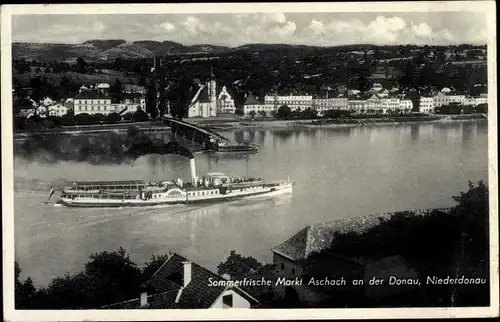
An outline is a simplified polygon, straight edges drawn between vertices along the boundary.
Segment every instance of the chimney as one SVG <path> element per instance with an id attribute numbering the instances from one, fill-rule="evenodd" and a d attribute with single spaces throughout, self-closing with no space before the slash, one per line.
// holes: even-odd
<path id="1" fill-rule="evenodd" d="M 140 306 L 141 308 L 148 307 L 148 296 L 147 292 L 142 292 L 140 296 Z"/>
<path id="2" fill-rule="evenodd" d="M 196 177 L 196 168 L 195 161 L 194 157 L 190 159 L 190 165 L 192 181 L 193 186 L 197 186 Z"/>
<path id="3" fill-rule="evenodd" d="M 183 264 L 183 287 L 185 287 L 190 283 L 192 275 L 192 266 L 191 262 L 187 261 L 185 261 L 181 264 Z"/>

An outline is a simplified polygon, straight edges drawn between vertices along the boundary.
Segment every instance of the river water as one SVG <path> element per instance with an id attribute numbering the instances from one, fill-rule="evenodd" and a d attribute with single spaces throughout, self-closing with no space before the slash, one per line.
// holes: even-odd
<path id="1" fill-rule="evenodd" d="M 260 153 L 253 155 L 236 155 L 196 154 L 197 174 L 219 171 L 232 175 L 245 175 L 261 177 L 267 180 L 293 179 L 297 183 L 292 194 L 266 198 L 245 200 L 206 206 L 194 205 L 128 209 L 85 209 L 58 207 L 43 203 L 47 198 L 50 185 L 66 180 L 120 180 L 134 179 L 157 180 L 190 177 L 189 162 L 185 158 L 175 155 L 152 155 L 141 157 L 132 164 L 94 166 L 86 163 L 62 162 L 51 164 L 29 161 L 15 156 L 15 256 L 22 270 L 22 277 L 31 276 L 37 286 L 47 285 L 53 277 L 81 271 L 92 253 L 117 250 L 121 245 L 129 252 L 132 260 L 142 267 L 152 254 L 163 254 L 171 250 L 213 270 L 233 249 L 245 256 L 252 256 L 263 262 L 272 262 L 271 248 L 281 243 L 307 225 L 342 218 L 409 209 L 453 206 L 452 196 L 467 189 L 467 181 L 487 180 L 487 124 L 483 121 L 476 122 L 393 125 L 334 129 L 322 128 L 291 130 L 256 130 L 219 132 L 227 137 L 260 144 Z"/>

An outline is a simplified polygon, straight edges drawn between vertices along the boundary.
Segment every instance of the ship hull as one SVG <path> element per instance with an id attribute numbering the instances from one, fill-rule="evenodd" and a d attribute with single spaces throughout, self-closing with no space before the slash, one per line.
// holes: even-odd
<path id="1" fill-rule="evenodd" d="M 219 203 L 241 199 L 245 199 L 270 196 L 288 193 L 291 193 L 293 189 L 294 183 L 288 183 L 282 185 L 264 189 L 240 192 L 233 192 L 223 195 L 200 197 L 191 197 L 181 196 L 174 198 L 159 200 L 144 200 L 140 199 L 126 200 L 117 200 L 101 199 L 81 198 L 75 199 L 63 198 L 56 203 L 69 207 L 90 208 L 109 208 L 132 207 L 145 207 L 180 204 L 212 204 Z"/>

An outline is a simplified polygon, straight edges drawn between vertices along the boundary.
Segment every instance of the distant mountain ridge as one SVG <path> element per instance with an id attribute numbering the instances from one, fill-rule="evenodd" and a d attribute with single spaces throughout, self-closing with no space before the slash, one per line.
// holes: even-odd
<path id="1" fill-rule="evenodd" d="M 50 61 L 59 60 L 73 60 L 79 57 L 89 60 L 112 60 L 116 58 L 149 58 L 153 56 L 160 56 L 180 54 L 215 53 L 229 52 L 233 49 L 229 47 L 206 44 L 192 45 L 185 45 L 171 41 L 158 41 L 146 40 L 136 41 L 129 43 L 122 39 L 110 39 L 108 40 L 89 40 L 79 44 L 30 43 L 26 43 L 16 42 L 12 43 L 12 49 L 13 59 L 21 59 L 46 60 Z"/>
<path id="2" fill-rule="evenodd" d="M 30 59 L 42 61 L 75 61 L 79 56 L 89 61 L 108 60 L 113 60 L 117 58 L 130 59 L 151 58 L 154 56 L 163 56 L 183 54 L 213 54 L 245 52 L 256 52 L 273 51 L 281 53 L 291 51 L 306 52 L 320 48 L 341 48 L 344 50 L 366 50 L 381 46 L 369 44 L 355 44 L 326 46 L 278 44 L 252 43 L 234 47 L 207 44 L 185 45 L 176 42 L 170 41 L 138 40 L 140 41 L 128 42 L 123 39 L 106 39 L 102 40 L 94 39 L 78 44 L 34 43 L 12 42 L 12 54 L 13 59 Z"/>
<path id="3" fill-rule="evenodd" d="M 60 60 L 74 60 L 80 56 L 87 60 L 112 60 L 116 58 L 150 58 L 154 56 L 163 56 L 181 54 L 200 54 L 204 53 L 211 54 L 247 51 L 257 51 L 298 49 L 317 48 L 317 46 L 282 44 L 266 44 L 260 43 L 250 44 L 234 47 L 207 44 L 185 45 L 176 42 L 170 41 L 138 40 L 140 41 L 128 42 L 123 39 L 109 39 L 101 40 L 95 39 L 93 40 L 88 40 L 80 44 L 35 43 L 30 43 L 16 42 L 12 43 L 13 59 L 28 59 L 49 61 Z"/>

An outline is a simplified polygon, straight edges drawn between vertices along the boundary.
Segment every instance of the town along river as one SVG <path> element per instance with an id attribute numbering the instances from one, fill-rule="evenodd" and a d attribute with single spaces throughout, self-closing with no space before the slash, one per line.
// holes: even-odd
<path id="1" fill-rule="evenodd" d="M 60 162 L 52 164 L 15 157 L 15 256 L 22 270 L 22 277 L 31 276 L 36 285 L 47 285 L 53 277 L 81 271 L 92 253 L 117 250 L 121 245 L 129 252 L 132 260 L 142 267 L 152 254 L 163 254 L 171 250 L 213 270 L 233 249 L 245 256 L 252 256 L 263 262 L 272 262 L 271 248 L 281 243 L 307 225 L 341 218 L 401 210 L 440 207 L 447 207 L 454 204 L 452 197 L 467 189 L 468 181 L 487 180 L 487 124 L 484 120 L 475 122 L 371 126 L 351 128 L 317 128 L 294 130 L 261 130 L 220 132 L 225 136 L 258 144 L 261 150 L 256 155 L 232 155 L 196 154 L 198 175 L 218 171 L 233 175 L 254 176 L 272 180 L 286 179 L 289 175 L 296 183 L 293 194 L 270 198 L 236 201 L 215 205 L 183 205 L 166 207 L 121 209 L 87 209 L 56 207 L 42 203 L 47 199 L 50 185 L 66 180 L 114 180 L 143 179 L 148 181 L 190 177 L 188 159 L 175 155 L 150 155 L 139 158 L 132 164 L 102 165 L 97 166 L 82 162 Z"/>

